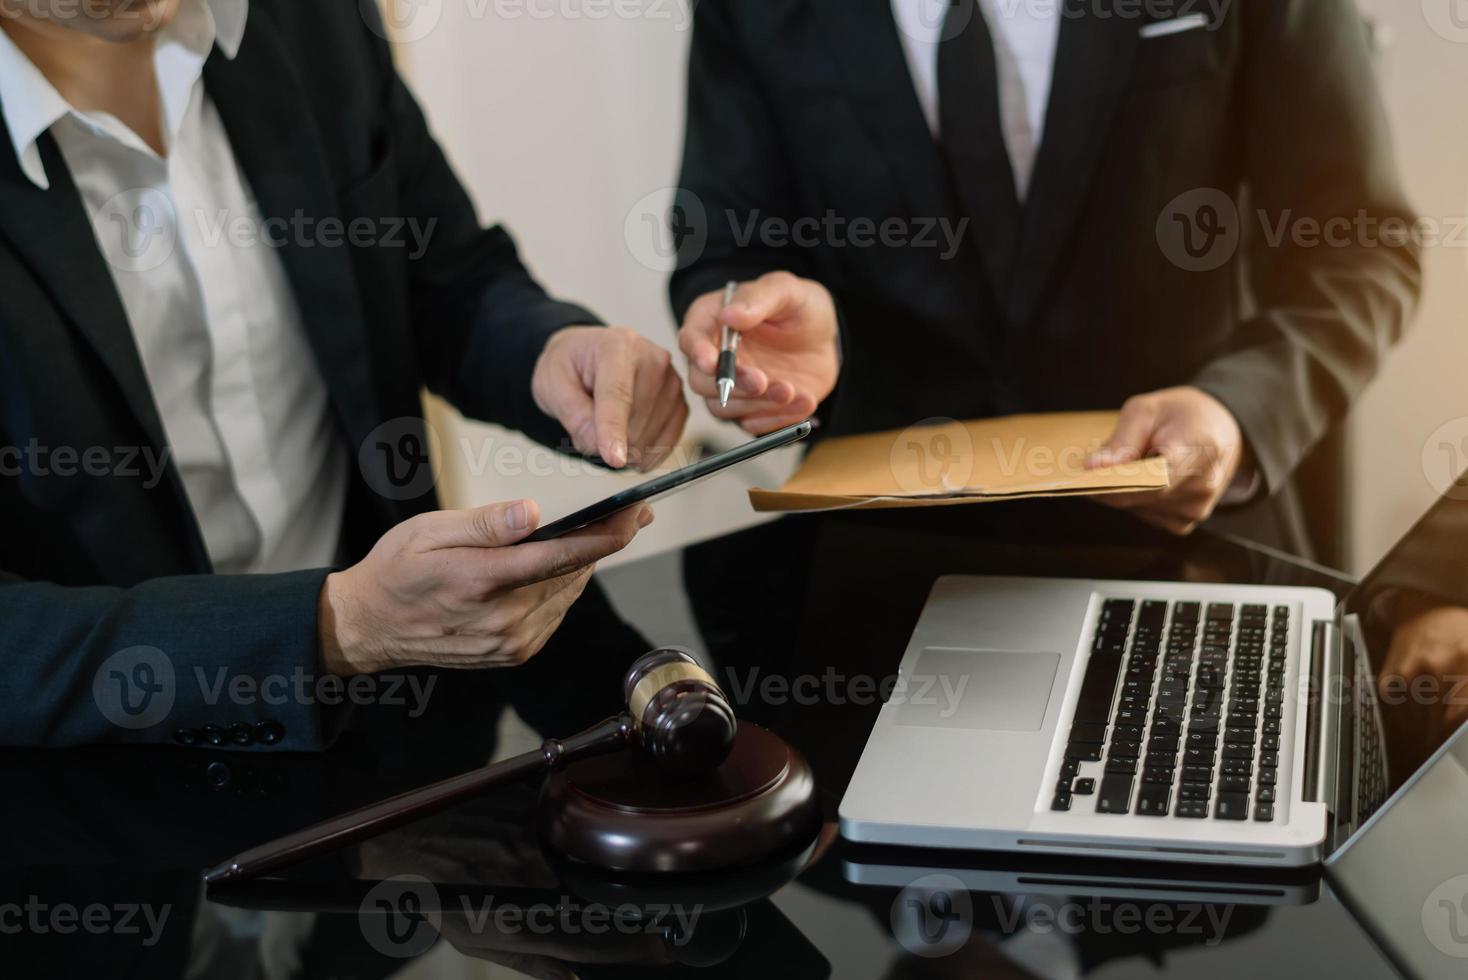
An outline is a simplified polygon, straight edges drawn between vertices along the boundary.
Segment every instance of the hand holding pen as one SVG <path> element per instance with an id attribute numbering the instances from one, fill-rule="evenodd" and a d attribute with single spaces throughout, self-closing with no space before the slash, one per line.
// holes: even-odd
<path id="1" fill-rule="evenodd" d="M 679 347 L 689 360 L 689 385 L 716 418 L 736 421 L 751 434 L 763 434 L 807 419 L 834 388 L 840 367 L 835 308 L 831 295 L 820 283 L 778 271 L 702 295 L 689 309 L 679 334 Z"/>

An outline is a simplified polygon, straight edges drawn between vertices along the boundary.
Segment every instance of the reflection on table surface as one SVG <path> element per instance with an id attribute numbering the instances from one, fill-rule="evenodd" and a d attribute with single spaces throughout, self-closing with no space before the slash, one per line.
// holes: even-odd
<path id="1" fill-rule="evenodd" d="M 238 977 L 263 976 L 498 976 L 486 964 L 535 976 L 751 976 L 874 977 L 1235 975 L 1267 965 L 1271 973 L 1350 967 L 1353 976 L 1391 975 L 1358 928 L 1315 878 L 1228 883 L 1091 864 L 1040 867 L 863 851 L 835 839 L 833 824 L 796 863 L 720 895 L 718 879 L 682 891 L 666 883 L 587 881 L 544 855 L 532 832 L 535 786 L 498 793 L 299 868 L 245 897 L 204 896 L 198 872 L 237 851 L 354 806 L 472 767 L 494 751 L 494 732 L 473 679 L 440 678 L 440 697 L 416 720 L 365 710 L 330 753 L 309 757 L 105 749 L 0 754 L 7 799 L 0 822 L 0 927 L 23 914 L 27 928 L 0 931 L 0 963 L 62 966 L 74 975 Z M 605 577 L 610 597 L 651 641 L 690 630 L 678 610 L 689 609 L 720 664 L 763 677 L 840 668 L 879 676 L 892 670 L 933 578 L 958 571 L 1318 585 L 1344 594 L 1352 584 L 1339 576 L 1222 538 L 1170 539 L 1099 508 L 1078 503 L 1037 514 L 1018 507 L 791 519 L 620 569 Z M 813 760 L 829 816 L 859 753 L 875 704 L 767 704 L 751 696 L 738 709 L 781 732 Z M 583 644 L 623 634 L 602 622 L 608 607 L 568 618 L 567 638 Z M 620 638 L 605 656 L 634 658 L 646 649 Z"/>

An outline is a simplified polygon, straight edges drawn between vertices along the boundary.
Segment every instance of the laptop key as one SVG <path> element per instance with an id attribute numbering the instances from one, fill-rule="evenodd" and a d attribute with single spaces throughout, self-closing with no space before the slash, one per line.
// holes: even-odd
<path id="1" fill-rule="evenodd" d="M 1051 809 L 1054 811 L 1068 811 L 1071 809 L 1072 799 L 1071 793 L 1067 791 L 1059 791 L 1055 795 L 1052 801 Z"/>
<path id="2" fill-rule="evenodd" d="M 1216 800 L 1214 815 L 1216 819 L 1235 820 L 1243 820 L 1247 818 L 1248 804 L 1248 793 L 1226 792 L 1221 792 Z"/>
<path id="3" fill-rule="evenodd" d="M 1176 816 L 1182 818 L 1206 818 L 1208 814 L 1208 807 L 1206 802 L 1189 801 L 1185 802 L 1180 801 L 1175 811 Z"/>
<path id="4" fill-rule="evenodd" d="M 1121 656 L 1112 654 L 1094 655 L 1089 659 L 1073 721 L 1105 724 L 1108 720 L 1116 685 L 1116 678 L 1121 666 Z"/>
<path id="5" fill-rule="evenodd" d="M 1113 742 L 1108 755 L 1112 758 L 1120 758 L 1135 759 L 1139 757 L 1141 747 L 1139 742 Z"/>
<path id="6" fill-rule="evenodd" d="M 1107 775 L 1116 774 L 1130 776 L 1135 775 L 1138 764 L 1136 758 L 1126 759 L 1113 758 L 1107 760 L 1104 771 Z"/>
<path id="7" fill-rule="evenodd" d="M 1137 815 L 1160 816 L 1166 816 L 1170 802 L 1171 787 L 1165 784 L 1149 783 L 1144 783 L 1139 792 L 1136 810 Z"/>
<path id="8" fill-rule="evenodd" d="M 1072 787 L 1072 792 L 1076 795 L 1092 795 L 1095 793 L 1096 785 L 1094 778 L 1076 778 Z"/>
<path id="9" fill-rule="evenodd" d="M 1272 803 L 1256 803 L 1254 814 L 1254 820 L 1264 822 L 1272 821 L 1274 816 L 1274 808 Z"/>
<path id="10" fill-rule="evenodd" d="M 1067 747 L 1065 755 L 1067 759 L 1085 762 L 1093 762 L 1100 761 L 1102 753 L 1102 748 L 1099 744 L 1085 743 L 1072 743 Z"/>
<path id="11" fill-rule="evenodd" d="M 1143 768 L 1143 784 L 1160 784 L 1170 786 L 1173 781 L 1175 773 L 1173 767 L 1155 766 L 1148 766 Z"/>
<path id="12" fill-rule="evenodd" d="M 1107 727 L 1106 723 L 1089 722 L 1076 722 L 1072 727 L 1070 734 L 1070 742 L 1093 743 L 1100 744 L 1105 742 Z"/>
<path id="13" fill-rule="evenodd" d="M 1100 785 L 1096 808 L 1098 813 L 1127 813 L 1133 784 L 1133 776 L 1109 773 L 1104 776 Z"/>
<path id="14" fill-rule="evenodd" d="M 1179 800 L 1189 802 L 1206 802 L 1210 796 L 1210 788 L 1208 784 L 1184 783 L 1179 787 Z"/>
<path id="15" fill-rule="evenodd" d="M 1260 786 L 1256 792 L 1256 802 L 1263 803 L 1273 803 L 1276 797 L 1274 788 L 1269 786 Z"/>

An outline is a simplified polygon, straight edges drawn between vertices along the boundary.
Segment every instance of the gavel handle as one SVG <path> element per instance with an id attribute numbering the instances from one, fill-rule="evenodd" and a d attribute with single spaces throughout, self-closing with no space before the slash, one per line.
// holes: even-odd
<path id="1" fill-rule="evenodd" d="M 208 885 L 223 885 L 246 881 L 432 814 L 476 795 L 490 787 L 532 773 L 550 772 L 576 759 L 612 752 L 629 744 L 635 735 L 631 716 L 622 713 L 565 740 L 546 739 L 541 748 L 348 812 L 240 853 L 206 872 L 203 878 Z"/>

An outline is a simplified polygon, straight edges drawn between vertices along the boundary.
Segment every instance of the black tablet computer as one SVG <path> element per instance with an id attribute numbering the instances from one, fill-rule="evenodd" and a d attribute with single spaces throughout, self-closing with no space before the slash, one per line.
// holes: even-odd
<path id="1" fill-rule="evenodd" d="M 807 437 L 813 429 L 813 423 L 808 420 L 758 438 L 728 451 L 711 456 L 692 464 L 617 493 L 538 529 L 524 540 L 530 542 L 550 540 L 607 518 L 618 512 L 687 487 L 716 473 Z"/>

